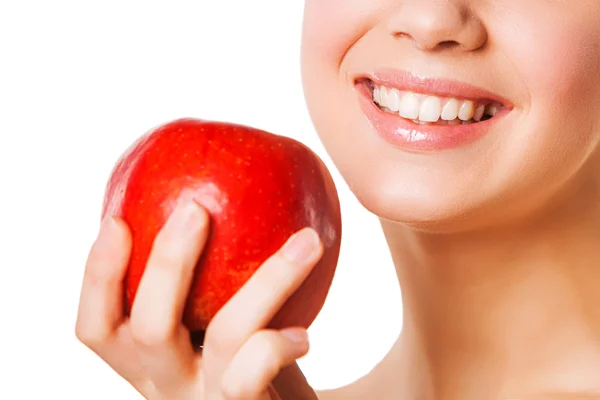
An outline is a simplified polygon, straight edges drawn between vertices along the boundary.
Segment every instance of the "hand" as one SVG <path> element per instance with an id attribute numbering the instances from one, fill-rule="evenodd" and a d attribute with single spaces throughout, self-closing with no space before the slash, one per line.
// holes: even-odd
<path id="1" fill-rule="evenodd" d="M 129 319 L 123 315 L 123 284 L 131 249 L 130 233 L 125 223 L 118 218 L 106 218 L 97 239 L 90 252 L 85 271 L 76 326 L 76 337 L 98 355 L 147 399 L 195 399 L 216 400 L 229 399 L 262 400 L 279 399 L 271 384 L 280 371 L 308 352 L 308 341 L 304 328 L 288 328 L 281 330 L 264 329 L 276 312 L 303 282 L 322 255 L 323 247 L 315 231 L 308 228 L 295 233 L 282 248 L 268 259 L 217 314 L 207 328 L 202 353 L 195 352 L 190 341 L 190 333 L 181 322 L 185 303 L 192 279 L 194 268 L 208 236 L 209 220 L 207 212 L 196 203 L 191 202 L 177 207 L 156 237 Z"/>

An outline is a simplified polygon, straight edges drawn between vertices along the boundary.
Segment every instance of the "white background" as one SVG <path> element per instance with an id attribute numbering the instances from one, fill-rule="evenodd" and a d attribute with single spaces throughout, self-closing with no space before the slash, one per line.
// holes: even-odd
<path id="1" fill-rule="evenodd" d="M 338 270 L 325 307 L 309 331 L 312 351 L 298 362 L 315 389 L 335 388 L 350 383 L 368 372 L 382 359 L 400 331 L 402 310 L 394 270 L 377 220 L 356 201 L 321 145 L 306 111 L 300 78 L 299 53 L 303 2 L 299 0 L 137 1 L 115 0 L 96 1 L 0 1 L 0 312 L 0 399 L 66 398 L 93 399 L 136 399 L 136 393 L 98 358 L 74 339 L 74 326 L 81 279 L 88 250 L 97 232 L 104 184 L 116 159 L 135 138 L 154 126 L 183 116 L 236 122 L 291 136 L 307 144 L 326 161 L 335 179 L 342 203 L 344 233 Z"/>

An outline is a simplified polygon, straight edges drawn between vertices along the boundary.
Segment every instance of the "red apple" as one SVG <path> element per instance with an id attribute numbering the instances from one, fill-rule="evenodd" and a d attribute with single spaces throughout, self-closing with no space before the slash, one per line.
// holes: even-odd
<path id="1" fill-rule="evenodd" d="M 133 243 L 130 261 L 125 280 L 125 313 L 129 315 L 154 239 L 181 198 L 192 198 L 205 207 L 211 216 L 210 236 L 197 266 L 183 316 L 183 323 L 192 331 L 204 331 L 215 314 L 240 288 L 266 259 L 282 246 L 291 234 L 309 225 L 319 233 L 324 246 L 324 253 L 321 260 L 298 290 L 288 300 L 272 320 L 268 327 L 310 326 L 322 308 L 332 282 L 338 259 L 341 236 L 341 218 L 339 201 L 333 180 L 322 160 L 306 146 L 293 139 L 242 125 L 194 119 L 181 119 L 163 125 L 148 132 L 134 143 L 121 157 L 112 171 L 106 190 L 102 216 L 107 214 L 123 218 L 131 230 Z"/>

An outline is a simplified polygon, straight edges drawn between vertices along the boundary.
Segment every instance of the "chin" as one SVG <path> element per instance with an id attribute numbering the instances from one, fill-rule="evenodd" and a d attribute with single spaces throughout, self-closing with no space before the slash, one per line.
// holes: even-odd
<path id="1" fill-rule="evenodd" d="M 519 227 L 520 230 L 533 224 L 552 222 L 557 215 L 549 218 L 547 214 L 568 206 L 575 196 L 586 197 L 581 193 L 590 191 L 589 181 L 585 179 L 571 179 L 564 182 L 548 182 L 541 187 L 518 188 L 516 183 L 506 187 L 507 182 L 497 183 L 496 187 L 489 182 L 485 184 L 460 186 L 458 182 L 453 186 L 434 178 L 390 176 L 387 180 L 381 175 L 377 178 L 367 180 L 358 173 L 346 172 L 346 180 L 357 199 L 367 210 L 377 216 L 382 222 L 395 224 L 416 231 L 434 234 L 460 234 Z"/>
<path id="2" fill-rule="evenodd" d="M 441 169 L 411 169 L 407 164 L 381 160 L 371 163 L 369 169 L 361 168 L 348 159 L 338 159 L 339 169 L 350 189 L 363 207 L 386 223 L 394 223 L 413 230 L 435 234 L 451 234 L 475 232 L 491 229 L 498 229 L 520 224 L 542 209 L 552 198 L 556 188 L 549 190 L 553 184 L 543 187 L 519 187 L 518 182 L 509 179 L 495 180 L 472 179 L 470 173 L 456 174 L 452 180 Z"/>
<path id="3" fill-rule="evenodd" d="M 376 178 L 366 179 L 346 172 L 348 185 L 362 206 L 382 220 L 399 224 L 411 229 L 434 233 L 454 233 L 477 229 L 487 223 L 484 210 L 490 208 L 485 199 L 477 198 L 473 191 L 462 191 L 455 188 L 448 188 L 448 184 L 442 185 L 434 179 L 428 181 L 420 179 L 402 177 L 397 177 L 393 179 Z"/>

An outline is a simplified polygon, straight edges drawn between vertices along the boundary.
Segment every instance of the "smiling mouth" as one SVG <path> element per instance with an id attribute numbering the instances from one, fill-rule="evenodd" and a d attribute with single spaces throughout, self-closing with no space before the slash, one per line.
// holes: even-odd
<path id="1" fill-rule="evenodd" d="M 381 110 L 387 113 L 397 115 L 404 119 L 420 125 L 459 125 L 476 124 L 493 118 L 504 109 L 504 105 L 496 101 L 488 99 L 473 99 L 438 96 L 432 94 L 412 92 L 378 84 L 367 78 L 356 81 L 360 85 L 364 85 L 371 95 L 372 102 Z"/>

